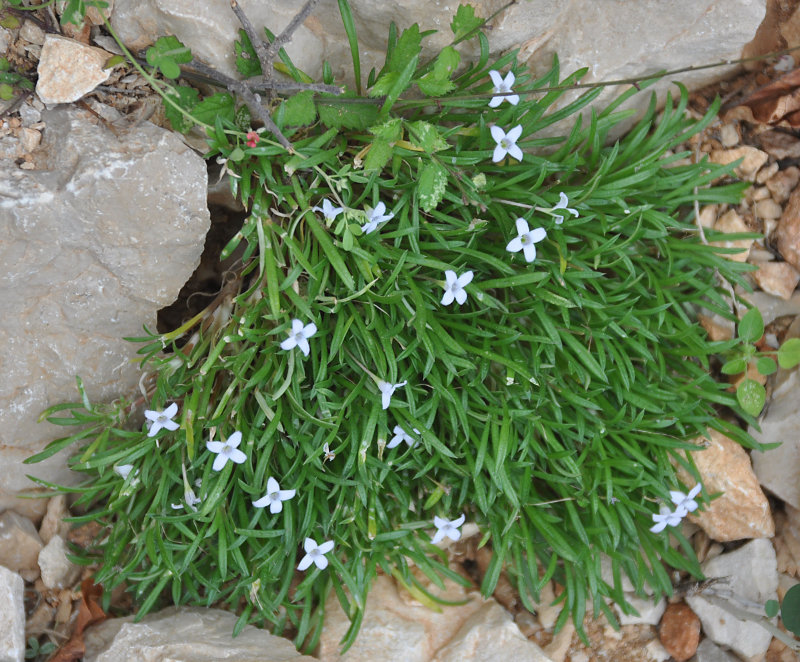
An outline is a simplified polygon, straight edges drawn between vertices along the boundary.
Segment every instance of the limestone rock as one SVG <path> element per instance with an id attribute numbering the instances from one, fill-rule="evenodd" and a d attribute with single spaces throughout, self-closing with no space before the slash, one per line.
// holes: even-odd
<path id="1" fill-rule="evenodd" d="M 800 280 L 800 273 L 791 265 L 787 262 L 758 262 L 758 270 L 753 275 L 756 282 L 761 289 L 766 292 L 780 297 L 785 300 L 790 300 Z"/>
<path id="2" fill-rule="evenodd" d="M 0 566 L 0 662 L 23 662 L 25 655 L 25 617 L 24 594 L 24 582 L 20 576 L 4 567 Z"/>
<path id="3" fill-rule="evenodd" d="M 725 234 L 744 233 L 751 231 L 736 210 L 731 209 L 718 219 L 715 224 L 714 229 Z M 734 248 L 739 249 L 739 252 L 733 253 L 726 253 L 725 257 L 731 260 L 739 262 L 745 262 L 748 257 L 749 251 L 754 241 L 753 239 L 740 239 L 736 240 L 723 240 L 711 242 L 712 245 L 727 248 Z"/>
<path id="4" fill-rule="evenodd" d="M 746 145 L 730 149 L 722 150 L 713 150 L 710 155 L 710 161 L 719 164 L 726 165 L 742 159 L 742 161 L 734 170 L 735 174 L 743 179 L 750 181 L 754 181 L 758 171 L 767 161 L 769 157 L 767 153 L 760 150 L 754 147 Z"/>
<path id="5" fill-rule="evenodd" d="M 659 633 L 660 641 L 664 647 L 677 662 L 685 662 L 696 652 L 699 643 L 701 627 L 700 621 L 696 614 L 684 603 L 675 603 L 668 606 L 662 618 Z"/>
<path id="6" fill-rule="evenodd" d="M 216 609 L 173 607 L 144 617 L 139 623 L 134 623 L 132 617 L 112 619 L 87 629 L 84 635 L 86 646 L 85 662 L 119 662 L 124 661 L 169 662 L 204 662 L 227 660 L 238 662 L 315 662 L 314 658 L 299 654 L 291 642 L 249 625 L 234 639 L 231 634 L 238 617 L 231 613 Z"/>
<path id="7" fill-rule="evenodd" d="M 777 248 L 784 260 L 792 265 L 795 269 L 800 270 L 800 189 L 796 189 L 791 195 L 775 232 Z"/>
<path id="8" fill-rule="evenodd" d="M 518 662 L 546 662 L 550 660 L 538 646 L 524 637 L 509 615 L 500 605 L 493 601 L 489 601 L 465 621 L 455 635 L 434 657 L 430 662 L 507 662 L 511 660 Z"/>
<path id="9" fill-rule="evenodd" d="M 520 47 L 520 61 L 526 61 L 535 73 L 550 67 L 554 53 L 559 55 L 563 74 L 588 66 L 587 82 L 631 77 L 659 70 L 740 57 L 743 46 L 752 39 L 765 13 L 766 0 L 674 0 L 667 6 L 659 0 L 639 0 L 634 3 L 602 2 L 579 0 L 568 3 L 536 0 L 516 3 L 499 13 L 486 27 L 492 52 L 498 54 Z M 226 73 L 236 75 L 232 45 L 240 28 L 226 0 L 117 0 L 111 22 L 123 41 L 134 51 L 149 45 L 160 36 L 173 33 L 201 60 Z M 349 0 L 358 35 L 362 73 L 383 65 L 388 27 L 393 21 L 401 31 L 417 21 L 422 31 L 436 29 L 439 33 L 427 38 L 421 59 L 426 60 L 452 40 L 449 26 L 458 3 L 431 2 L 427 0 Z M 323 0 L 285 48 L 297 67 L 318 78 L 324 60 L 330 62 L 337 80 L 352 80 L 352 63 L 336 0 Z M 276 35 L 293 18 L 299 3 L 282 0 L 241 0 L 240 4 L 258 30 L 265 25 Z M 680 80 L 694 88 L 725 77 L 735 69 L 724 67 L 710 71 L 684 72 Z M 472 0 L 477 16 L 488 17 L 502 8 L 506 0 Z M 650 90 L 657 89 L 662 99 L 672 84 L 665 79 L 639 97 L 639 107 L 647 106 Z M 478 49 L 471 43 L 460 46 L 465 59 L 475 61 Z M 618 92 L 609 90 L 606 99 Z"/>
<path id="10" fill-rule="evenodd" d="M 69 588 L 77 579 L 80 573 L 80 568 L 67 559 L 68 548 L 60 535 L 55 534 L 40 552 L 38 560 L 42 581 L 47 588 Z"/>
<path id="11" fill-rule="evenodd" d="M 48 34 L 45 39 L 37 69 L 39 77 L 36 86 L 36 95 L 46 104 L 72 103 L 90 92 L 98 85 L 107 80 L 111 73 L 111 69 L 103 69 L 104 64 L 112 56 L 108 52 L 59 35 Z"/>
<path id="12" fill-rule="evenodd" d="M 738 658 L 725 651 L 715 644 L 710 639 L 706 638 L 699 644 L 696 654 L 690 662 L 739 662 Z"/>
<path id="13" fill-rule="evenodd" d="M 777 598 L 778 577 L 775 552 L 770 541 L 766 539 L 756 539 L 736 550 L 713 558 L 702 565 L 705 577 L 729 577 L 729 581 L 725 588 L 730 590 L 734 595 L 761 605 L 768 600 Z M 738 620 L 728 612 L 710 603 L 702 594 L 686 598 L 688 604 L 700 618 L 705 634 L 718 644 L 728 647 L 745 659 L 764 656 L 773 636 L 755 622 Z"/>
<path id="14" fill-rule="evenodd" d="M 643 598 L 639 597 L 634 594 L 626 594 L 625 598 L 637 611 L 639 615 L 634 615 L 624 614 L 619 606 L 613 605 L 619 621 L 621 626 L 642 624 L 657 625 L 660 621 L 667 605 L 664 597 L 655 602 L 652 598 Z"/>
<path id="15" fill-rule="evenodd" d="M 59 494 L 49 499 L 46 512 L 39 529 L 39 535 L 43 543 L 47 544 L 56 533 L 64 539 L 66 539 L 70 529 L 69 523 L 62 521 L 70 515 L 67 507 L 65 494 Z"/>
<path id="16" fill-rule="evenodd" d="M 43 546 L 36 529 L 30 519 L 19 515 L 9 509 L 0 515 L 0 565 L 15 572 L 26 570 L 35 569 L 39 553 Z"/>
<path id="17" fill-rule="evenodd" d="M 703 512 L 689 515 L 689 519 L 703 528 L 710 538 L 722 542 L 750 538 L 772 537 L 775 531 L 769 504 L 752 469 L 750 458 L 741 446 L 716 430 L 710 430 L 711 440 L 700 438 L 697 443 L 709 443 L 704 449 L 693 452 L 692 456 L 701 475 L 704 494 L 724 493 L 706 505 Z M 677 474 L 681 481 L 690 487 L 696 482 L 681 468 Z"/>
<path id="18" fill-rule="evenodd" d="M 792 192 L 800 181 L 800 170 L 795 165 L 780 171 L 767 180 L 766 185 L 775 201 L 781 204 L 788 200 Z"/>
<path id="19" fill-rule="evenodd" d="M 782 316 L 800 314 L 800 292 L 795 292 L 788 301 L 767 293 L 758 291 L 751 293 L 737 292 L 737 294 L 742 296 L 745 300 L 759 309 L 762 314 L 765 325 Z"/>
<path id="20" fill-rule="evenodd" d="M 50 405 L 77 400 L 75 374 L 82 376 L 90 400 L 106 402 L 134 390 L 141 374 L 134 362 L 137 346 L 121 338 L 141 335 L 143 325 L 155 329 L 157 310 L 172 302 L 198 263 L 210 222 L 206 202 L 207 172 L 205 162 L 173 134 L 146 122 L 117 136 L 86 112 L 71 108 L 58 108 L 42 113 L 46 126 L 42 144 L 36 153 L 36 170 L 20 171 L 13 162 L 0 159 L 0 298 L 4 309 L 0 321 L 0 364 L 4 368 L 0 389 L 0 507 L 41 516 L 47 501 L 14 498 L 16 494 L 35 485 L 26 478 L 27 473 L 55 482 L 72 481 L 62 452 L 37 465 L 23 466 L 21 462 L 53 439 L 75 431 L 36 421 L 40 412 Z"/>

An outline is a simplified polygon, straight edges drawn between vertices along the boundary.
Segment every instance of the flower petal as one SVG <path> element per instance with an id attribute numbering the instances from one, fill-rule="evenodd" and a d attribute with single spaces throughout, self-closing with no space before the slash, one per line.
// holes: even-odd
<path id="1" fill-rule="evenodd" d="M 662 531 L 666 528 L 666 523 L 665 521 L 661 521 L 659 522 L 649 529 L 651 532 L 658 533 Z"/>
<path id="2" fill-rule="evenodd" d="M 515 95 L 510 95 L 505 97 L 505 98 L 510 104 L 515 106 L 519 103 L 519 99 L 520 99 L 519 95 L 513 94 Z"/>
<path id="3" fill-rule="evenodd" d="M 180 428 L 180 424 L 175 421 L 169 420 L 168 420 L 163 423 L 162 427 L 167 429 L 171 431 L 174 431 Z"/>
<path id="4" fill-rule="evenodd" d="M 456 282 L 462 288 L 469 284 L 473 279 L 474 275 L 473 271 L 470 270 L 459 276 Z"/>
<path id="5" fill-rule="evenodd" d="M 302 334 L 304 338 L 309 338 L 313 336 L 317 331 L 317 326 L 313 322 L 306 325 L 302 330 Z"/>
<path id="6" fill-rule="evenodd" d="M 435 534 L 431 540 L 431 544 L 436 544 L 440 542 L 444 537 L 445 536 L 444 529 L 439 529 Z"/>
<path id="7" fill-rule="evenodd" d="M 314 560 L 314 562 L 319 569 L 322 570 L 326 569 L 328 565 L 328 559 L 323 555 L 318 555 Z"/>
<path id="8" fill-rule="evenodd" d="M 521 237 L 518 236 L 511 240 L 507 245 L 506 250 L 510 252 L 518 252 L 523 249 L 522 240 L 521 242 Z"/>
<path id="9" fill-rule="evenodd" d="M 529 224 L 524 218 L 518 217 L 515 222 L 516 228 L 519 235 L 523 235 L 529 233 Z"/>
<path id="10" fill-rule="evenodd" d="M 156 421 L 159 416 L 161 412 L 154 410 L 145 410 L 144 414 L 147 419 L 151 421 Z"/>
<path id="11" fill-rule="evenodd" d="M 534 262 L 537 253 L 535 245 L 532 243 L 523 247 L 523 251 L 526 262 Z"/>
<path id="12" fill-rule="evenodd" d="M 495 108 L 499 106 L 503 101 L 504 97 L 500 96 L 494 96 L 496 97 L 492 97 L 488 105 L 491 108 Z"/>
<path id="13" fill-rule="evenodd" d="M 560 198 L 559 202 L 555 207 L 555 209 L 562 208 L 566 208 L 569 202 L 567 195 L 563 192 L 560 192 Z"/>
<path id="14" fill-rule="evenodd" d="M 279 498 L 282 502 L 290 499 L 294 497 L 296 493 L 295 488 L 290 490 L 280 490 L 278 493 Z"/>
<path id="15" fill-rule="evenodd" d="M 228 446 L 235 449 L 241 444 L 242 438 L 242 434 L 240 431 L 236 431 L 230 435 L 227 440 L 226 443 Z"/>
<path id="16" fill-rule="evenodd" d="M 445 519 L 441 517 L 435 516 L 434 517 L 434 526 L 436 526 L 438 530 L 447 526 L 449 522 Z"/>
<path id="17" fill-rule="evenodd" d="M 216 457 L 212 466 L 213 471 L 219 471 L 223 469 L 226 464 L 228 460 L 228 456 L 220 453 Z"/>
<path id="18" fill-rule="evenodd" d="M 696 496 L 698 495 L 702 488 L 702 484 L 698 483 L 689 491 L 688 496 L 687 494 L 688 499 L 692 499 Z"/>
<path id="19" fill-rule="evenodd" d="M 495 142 L 499 144 L 506 136 L 505 131 L 500 127 L 496 125 L 490 126 L 490 131 L 491 135 Z"/>
<path id="20" fill-rule="evenodd" d="M 390 405 L 391 398 L 392 392 L 387 390 L 382 392 L 382 409 L 388 409 Z"/>
<path id="21" fill-rule="evenodd" d="M 312 563 L 312 557 L 307 553 L 301 560 L 297 568 L 300 571 L 304 571 L 308 569 Z"/>
<path id="22" fill-rule="evenodd" d="M 292 334 L 296 334 L 301 332 L 303 328 L 303 322 L 299 319 L 293 319 L 292 322 Z"/>
<path id="23" fill-rule="evenodd" d="M 461 289 L 456 291 L 454 296 L 456 301 L 459 305 L 463 305 L 466 301 L 467 297 L 467 292 L 463 289 Z"/>
<path id="24" fill-rule="evenodd" d="M 503 80 L 502 76 L 498 71 L 494 70 L 490 70 L 489 75 L 495 88 L 499 88 L 503 84 Z"/>
<path id="25" fill-rule="evenodd" d="M 446 283 L 448 287 L 452 286 L 453 284 L 457 282 L 457 277 L 455 272 L 451 270 L 446 270 L 445 275 Z"/>
<path id="26" fill-rule="evenodd" d="M 231 453 L 230 457 L 231 461 L 237 464 L 241 464 L 246 461 L 247 457 L 245 453 L 238 449 L 234 449 Z"/>
<path id="27" fill-rule="evenodd" d="M 280 489 L 278 481 L 274 477 L 270 476 L 267 481 L 267 494 L 277 493 Z"/>
<path id="28" fill-rule="evenodd" d="M 465 520 L 465 514 L 463 514 L 458 518 L 450 522 L 450 525 L 454 527 L 459 527 L 464 524 Z"/>
<path id="29" fill-rule="evenodd" d="M 400 435 L 396 435 L 388 442 L 386 447 L 389 449 L 392 449 L 399 445 L 403 439 Z"/>
<path id="30" fill-rule="evenodd" d="M 170 406 L 166 408 L 163 412 L 164 415 L 171 419 L 177 414 L 178 408 L 178 404 L 173 402 Z"/>
<path id="31" fill-rule="evenodd" d="M 304 540 L 303 546 L 306 553 L 310 553 L 314 550 L 318 548 L 317 544 L 315 540 L 308 537 Z"/>
<path id="32" fill-rule="evenodd" d="M 458 541 L 461 537 L 461 531 L 457 529 L 453 528 L 447 530 L 447 534 L 446 535 L 454 541 Z"/>
<path id="33" fill-rule="evenodd" d="M 270 504 L 270 511 L 272 514 L 276 514 L 282 511 L 283 506 L 281 500 L 273 500 Z"/>
<path id="34" fill-rule="evenodd" d="M 505 135 L 511 142 L 515 143 L 520 137 L 524 128 L 520 124 L 507 131 L 509 132 Z"/>
<path id="35" fill-rule="evenodd" d="M 524 155 L 520 147 L 514 144 L 508 148 L 508 154 L 515 159 L 519 161 L 523 161 Z"/>
<path id="36" fill-rule="evenodd" d="M 447 289 L 444 293 L 441 301 L 441 305 L 445 305 L 446 306 L 451 304 L 455 300 L 455 296 L 451 289 Z"/>
<path id="37" fill-rule="evenodd" d="M 321 554 L 327 554 L 333 549 L 335 544 L 334 541 L 326 541 L 320 544 L 318 548 Z"/>
<path id="38" fill-rule="evenodd" d="M 492 158 L 493 162 L 497 163 L 503 160 L 506 155 L 507 155 L 508 151 L 500 145 L 497 145 L 494 150 Z"/>
<path id="39" fill-rule="evenodd" d="M 260 508 L 266 507 L 271 502 L 270 495 L 268 494 L 263 497 L 257 500 L 252 502 L 253 506 Z"/>
<path id="40" fill-rule="evenodd" d="M 225 445 L 223 442 L 217 441 L 210 441 L 206 442 L 206 446 L 209 451 L 216 453 L 220 453 L 224 449 Z"/>
<path id="41" fill-rule="evenodd" d="M 502 81 L 504 85 L 510 89 L 514 84 L 516 79 L 514 73 L 510 70 L 505 77 L 506 78 Z"/>
<path id="42" fill-rule="evenodd" d="M 305 356 L 309 356 L 310 352 L 310 346 L 306 338 L 300 338 L 297 340 L 297 344 L 300 349 Z"/>
<path id="43" fill-rule="evenodd" d="M 546 232 L 543 228 L 539 227 L 530 231 L 530 235 L 532 242 L 536 243 L 542 241 L 546 236 Z"/>
<path id="44" fill-rule="evenodd" d="M 280 343 L 280 347 L 284 350 L 290 350 L 297 346 L 297 342 L 294 336 L 287 337 L 287 339 Z"/>

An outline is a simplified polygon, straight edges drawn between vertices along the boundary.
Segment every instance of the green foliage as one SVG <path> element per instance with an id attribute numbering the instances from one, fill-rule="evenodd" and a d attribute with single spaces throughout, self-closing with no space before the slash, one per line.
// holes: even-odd
<path id="1" fill-rule="evenodd" d="M 252 620 L 292 634 L 299 646 L 315 647 L 327 598 L 334 594 L 353 621 L 343 643 L 352 643 L 361 621 L 368 587 L 378 572 L 390 574 L 424 600 L 435 601 L 412 572 L 412 566 L 440 587 L 444 577 L 464 582 L 431 542 L 434 516 L 475 521 L 494 554 L 481 588 L 488 596 L 505 568 L 529 609 L 551 577 L 566 587 L 560 625 L 572 614 L 579 627 L 588 596 L 597 615 L 609 598 L 625 605 L 621 579 L 629 577 L 639 593 L 668 594 L 673 588 L 663 563 L 699 576 L 700 568 L 687 541 L 673 528 L 679 549 L 649 530 L 656 507 L 676 486 L 676 464 L 697 473 L 684 454 L 709 427 L 724 429 L 748 446 L 756 443 L 717 418 L 716 406 L 736 406 L 736 399 L 709 375 L 709 360 L 724 349 L 709 341 L 692 315 L 698 307 L 732 317 L 714 274 L 738 284 L 747 268 L 697 240 L 690 211 L 694 202 L 735 204 L 743 184 L 705 186 L 731 172 L 731 166 L 685 162 L 680 145 L 714 119 L 717 103 L 699 123 L 686 118 L 687 92 L 682 86 L 659 115 L 654 103 L 627 136 L 607 146 L 608 133 L 628 116 L 616 106 L 578 116 L 598 95 L 592 89 L 559 108 L 563 88 L 580 79 L 580 72 L 561 81 L 558 64 L 536 81 L 510 55 L 490 64 L 487 46 L 462 72 L 450 46 L 428 64 L 418 64 L 423 36 L 416 24 L 399 35 L 391 29 L 387 59 L 365 98 L 352 89 L 340 97 L 303 92 L 274 102 L 276 124 L 293 127 L 293 154 L 265 136 L 255 147 L 246 145 L 247 116 L 228 92 L 202 98 L 177 86 L 167 99 L 208 127 L 209 158 L 217 157 L 235 174 L 230 183 L 251 214 L 223 254 L 243 245 L 242 264 L 209 308 L 173 332 L 139 337 L 142 366 L 153 378 L 144 403 L 91 404 L 80 382 L 81 403 L 54 406 L 44 414 L 49 421 L 78 428 L 30 461 L 73 447 L 71 466 L 87 480 L 72 489 L 85 513 L 72 521 L 100 521 L 107 525 L 87 559 L 101 563 L 95 580 L 110 589 L 127 583 L 143 615 L 166 598 L 177 604 L 227 604 L 240 615 L 237 629 Z M 522 128 L 523 162 L 493 163 L 492 125 Z M 514 70 L 519 105 L 488 109 L 490 68 Z M 296 573 L 304 539 L 334 542 L 327 569 Z M 176 402 L 179 429 L 150 436 L 138 424 L 142 407 L 161 411 Z M 240 431 L 245 461 L 216 470 L 207 442 L 226 440 Z M 532 262 L 508 247 L 518 234 L 517 218 L 545 232 Z M 255 506 L 270 477 L 297 493 L 276 513 Z M 445 271 L 473 275 L 464 304 L 443 304 Z M 300 347 L 281 349 L 296 320 L 316 327 L 306 356 Z M 156 49 L 151 65 L 163 69 L 192 56 L 169 41 Z M 463 6 L 452 23 L 456 42 L 475 32 L 481 21 Z M 253 49 L 244 37 L 236 44 L 237 65 L 244 76 L 255 75 Z M 739 323 L 739 342 L 746 348 L 764 333 L 753 316 Z M 383 407 L 380 382 L 403 383 Z M 577 212 L 556 223 L 562 193 Z M 349 38 L 356 32 L 345 0 L 339 3 Z M 725 364 L 733 373 L 756 354 L 754 350 Z M 398 426 L 410 435 L 410 443 L 391 444 Z M 370 229 L 368 213 L 384 209 L 382 223 Z M 304 77 L 284 55 L 282 67 L 298 80 Z M 553 124 L 571 118 L 571 125 L 554 137 Z M 342 210 L 324 219 L 323 201 Z M 800 349 L 791 345 L 783 359 L 800 358 Z M 413 86 L 438 98 L 420 99 Z M 180 109 L 170 120 L 183 128 Z M 610 560 L 611 576 L 599 571 Z"/>
<path id="2" fill-rule="evenodd" d="M 788 590 L 785 595 L 781 607 L 781 618 L 785 627 L 796 636 L 800 636 L 800 585 L 795 585 Z"/>
<path id="3" fill-rule="evenodd" d="M 52 642 L 48 641 L 41 645 L 39 641 L 36 637 L 30 636 L 27 641 L 27 645 L 24 656 L 26 660 L 36 659 L 39 658 L 45 661 L 56 649 L 56 645 Z"/>
<path id="4" fill-rule="evenodd" d="M 190 62 L 192 58 L 190 49 L 182 44 L 176 37 L 171 36 L 160 37 L 146 52 L 146 61 L 152 66 L 160 70 L 165 77 L 171 79 L 177 79 L 180 75 L 180 64 L 184 64 Z"/>

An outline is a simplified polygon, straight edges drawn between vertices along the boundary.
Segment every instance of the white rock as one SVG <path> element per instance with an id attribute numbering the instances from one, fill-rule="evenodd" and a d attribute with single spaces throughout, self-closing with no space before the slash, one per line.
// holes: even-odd
<path id="1" fill-rule="evenodd" d="M 42 581 L 47 588 L 69 588 L 77 579 L 80 573 L 80 568 L 67 559 L 68 548 L 60 535 L 54 534 L 39 555 L 38 560 Z"/>
<path id="2" fill-rule="evenodd" d="M 59 35 L 48 34 L 45 39 L 37 69 L 38 79 L 36 86 L 36 93 L 45 104 L 69 103 L 77 100 L 92 91 L 95 87 L 108 79 L 113 69 L 103 69 L 105 62 L 112 56 L 108 52 Z"/>
<path id="3" fill-rule="evenodd" d="M 691 658 L 690 662 L 739 662 L 738 658 L 725 651 L 715 644 L 709 639 L 705 638 L 700 642 L 695 655 Z"/>
<path id="4" fill-rule="evenodd" d="M 49 499 L 46 512 L 39 529 L 39 536 L 46 545 L 54 535 L 58 534 L 61 538 L 66 539 L 70 529 L 69 523 L 62 521 L 70 515 L 67 507 L 65 494 L 59 494 Z"/>
<path id="5" fill-rule="evenodd" d="M 24 595 L 24 581 L 19 575 L 0 565 L 0 662 L 23 662 L 25 652 L 25 618 Z"/>
<path id="6" fill-rule="evenodd" d="M 614 608 L 621 626 L 641 624 L 657 625 L 660 621 L 663 614 L 666 608 L 666 598 L 662 598 L 655 602 L 653 599 L 641 598 L 633 594 L 626 594 L 626 600 L 639 612 L 639 616 L 624 614 L 619 606 L 615 604 Z"/>
<path id="7" fill-rule="evenodd" d="M 133 617 L 112 619 L 87 629 L 84 635 L 86 647 L 84 662 L 209 662 L 228 659 L 233 662 L 315 662 L 314 658 L 299 654 L 291 642 L 249 625 L 234 639 L 232 633 L 237 617 L 232 613 L 214 609 L 172 607 L 144 617 L 140 623 L 132 623 Z"/>
<path id="8" fill-rule="evenodd" d="M 769 539 L 757 539 L 732 552 L 723 554 L 704 563 L 702 568 L 706 577 L 730 577 L 729 582 L 724 587 L 737 596 L 760 605 L 771 599 L 777 599 L 778 576 L 776 554 Z M 687 602 L 700 619 L 705 633 L 716 643 L 730 648 L 745 659 L 762 657 L 766 652 L 773 635 L 753 621 L 743 621 L 736 618 L 727 611 L 708 602 L 702 594 L 686 598 Z"/>
<path id="9" fill-rule="evenodd" d="M 37 465 L 24 466 L 22 461 L 65 432 L 64 428 L 36 421 L 42 410 L 55 403 L 77 401 L 75 374 L 81 375 L 92 401 L 108 401 L 135 390 L 141 374 L 133 360 L 138 346 L 121 338 L 141 335 L 142 325 L 155 329 L 157 310 L 171 303 L 198 264 L 210 223 L 206 200 L 207 164 L 175 135 L 146 122 L 117 136 L 88 113 L 74 108 L 58 108 L 42 113 L 47 128 L 36 157 L 37 170 L 21 172 L 12 161 L 0 160 L 0 260 L 4 277 L 0 281 L 0 364 L 4 370 L 0 388 L 0 507 L 41 514 L 48 503 L 43 499 L 17 499 L 16 494 L 35 486 L 26 477 L 27 473 L 58 483 L 76 479 L 67 469 L 63 452 Z"/>
<path id="10" fill-rule="evenodd" d="M 43 546 L 40 538 L 31 520 L 9 510 L 0 515 L 0 565 L 15 572 L 36 568 L 38 556 Z"/>
<path id="11" fill-rule="evenodd" d="M 451 640 L 435 654 L 431 662 L 516 662 L 550 662 L 551 658 L 545 655 L 539 646 L 525 638 L 507 612 L 497 602 L 491 601 L 484 604 L 480 609 L 467 619 Z"/>

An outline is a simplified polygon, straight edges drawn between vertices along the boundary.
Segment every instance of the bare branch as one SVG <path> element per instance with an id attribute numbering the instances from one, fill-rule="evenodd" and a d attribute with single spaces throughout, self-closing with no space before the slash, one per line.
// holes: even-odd
<path id="1" fill-rule="evenodd" d="M 272 42 L 267 49 L 270 65 L 277 56 L 279 51 L 285 44 L 290 42 L 293 34 L 306 19 L 320 0 L 308 0 L 304 6 L 295 16 L 281 33 Z"/>
<path id="2" fill-rule="evenodd" d="M 262 71 L 265 76 L 271 78 L 272 68 L 272 63 L 274 56 L 270 57 L 266 44 L 263 39 L 256 31 L 249 19 L 241 8 L 236 0 L 230 0 L 231 7 L 246 33 L 256 53 L 262 67 Z"/>

